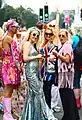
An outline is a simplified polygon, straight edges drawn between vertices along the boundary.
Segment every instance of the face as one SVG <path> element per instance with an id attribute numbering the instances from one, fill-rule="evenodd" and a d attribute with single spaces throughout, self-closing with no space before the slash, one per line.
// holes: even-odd
<path id="1" fill-rule="evenodd" d="M 16 34 L 17 32 L 17 26 L 11 26 L 10 30 L 14 33 L 12 34 Z"/>
<path id="2" fill-rule="evenodd" d="M 52 40 L 54 35 L 52 31 L 53 30 L 47 29 L 45 32 L 44 36 L 46 40 Z"/>
<path id="3" fill-rule="evenodd" d="M 20 29 L 20 28 L 18 24 L 19 23 L 17 23 L 13 24 L 10 28 L 10 30 L 14 33 L 12 34 L 16 34 L 18 32 L 16 31 Z"/>
<path id="4" fill-rule="evenodd" d="M 37 31 L 33 31 L 32 33 L 31 31 L 30 38 L 31 42 L 33 43 L 37 43 L 37 42 L 39 38 L 39 32 Z"/>
<path id="5" fill-rule="evenodd" d="M 68 40 L 68 37 L 65 31 L 61 31 L 59 34 L 59 38 L 62 45 L 63 44 Z"/>
<path id="6" fill-rule="evenodd" d="M 20 30 L 17 30 L 16 35 L 17 39 L 20 39 L 21 38 L 21 34 Z"/>

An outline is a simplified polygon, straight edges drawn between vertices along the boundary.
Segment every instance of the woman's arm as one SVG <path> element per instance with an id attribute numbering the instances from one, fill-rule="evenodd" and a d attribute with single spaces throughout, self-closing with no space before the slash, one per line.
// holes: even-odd
<path id="1" fill-rule="evenodd" d="M 70 61 L 70 55 L 68 53 L 64 56 L 60 55 L 61 54 L 57 53 L 57 57 L 63 61 L 64 62 L 68 63 L 69 65 Z"/>
<path id="2" fill-rule="evenodd" d="M 51 51 L 54 52 L 52 53 L 64 62 L 69 63 L 70 63 L 70 55 L 68 53 L 64 56 L 59 54 L 56 50 Z"/>

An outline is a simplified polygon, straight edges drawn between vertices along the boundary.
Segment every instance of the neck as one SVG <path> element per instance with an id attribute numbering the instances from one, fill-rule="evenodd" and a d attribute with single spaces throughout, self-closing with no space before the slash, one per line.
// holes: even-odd
<path id="1" fill-rule="evenodd" d="M 30 40 L 29 41 L 32 45 L 36 44 Z"/>

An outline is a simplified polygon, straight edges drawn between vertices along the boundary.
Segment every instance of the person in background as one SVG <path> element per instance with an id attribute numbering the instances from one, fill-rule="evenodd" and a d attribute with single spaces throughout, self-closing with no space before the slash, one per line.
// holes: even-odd
<path id="1" fill-rule="evenodd" d="M 69 41 L 68 31 L 65 29 L 61 29 L 59 33 L 59 38 L 61 43 L 61 47 L 58 53 L 55 49 L 52 50 L 54 51 L 52 51 L 55 56 L 58 57 L 58 87 L 60 88 L 59 90 L 62 103 L 64 112 L 64 114 L 62 118 L 62 120 L 79 120 L 79 116 L 76 104 L 75 97 L 73 89 L 74 75 L 74 61 L 73 61 L 74 59 L 72 47 Z"/>
<path id="2" fill-rule="evenodd" d="M 71 30 L 73 29 L 68 29 L 70 39 L 74 34 L 73 31 Z"/>
<path id="3" fill-rule="evenodd" d="M 37 27 L 31 27 L 33 28 L 29 28 L 28 31 L 26 38 L 26 40 L 23 45 L 23 59 L 26 64 L 25 66 L 25 70 L 26 78 L 28 81 L 28 86 L 27 99 L 25 105 L 24 110 L 20 119 L 21 120 L 57 120 L 52 113 L 52 112 L 47 105 L 45 99 L 43 91 L 43 82 L 41 78 L 41 75 L 39 69 L 39 60 L 42 59 L 42 54 L 39 54 L 37 48 L 37 43 L 39 39 L 40 33 L 39 29 L 35 28 Z"/>
<path id="4" fill-rule="evenodd" d="M 23 70 L 24 66 L 24 63 L 21 64 L 22 71 L 21 78 L 21 82 L 20 87 L 17 88 L 19 89 L 15 89 L 13 90 L 12 99 L 12 112 L 14 117 L 18 119 L 19 119 L 20 115 L 21 116 L 24 106 L 25 100 L 26 100 L 27 86 L 27 81 L 24 75 L 24 68 Z M 22 54 L 22 41 L 23 43 L 22 36 L 22 32 L 20 32 L 20 28 L 19 25 L 16 33 L 17 34 L 15 34 L 13 39 L 15 39 L 17 44 L 19 47 L 21 51 Z"/>
<path id="5" fill-rule="evenodd" d="M 81 73 L 82 69 L 81 70 L 82 66 L 79 67 L 80 62 L 78 61 L 78 57 L 77 59 L 74 53 L 74 64 L 75 68 L 74 66 L 75 71 L 74 76 L 74 93 L 75 95 L 77 108 L 80 109 L 81 108 L 81 104 L 80 100 L 81 96 L 80 93 L 81 95 L 80 88 L 80 80 L 82 72 Z M 69 31 L 72 44 L 73 52 L 75 52 L 76 47 L 78 44 L 80 40 L 81 36 L 80 32 L 80 28 L 76 27 L 79 29 L 77 30 L 76 31 L 74 35 L 71 29 L 69 29 Z M 76 65 L 76 63 L 77 63 L 77 64 Z"/>
<path id="6" fill-rule="evenodd" d="M 81 95 L 80 90 L 80 80 L 82 72 L 82 66 L 79 67 L 78 57 L 77 59 L 75 56 L 74 61 L 74 67 L 75 65 L 74 69 L 75 67 L 74 80 L 74 90 L 76 101 L 77 108 L 80 109 L 81 108 L 81 104 L 80 99 L 81 96 L 80 93 Z M 81 37 L 79 33 L 77 33 L 81 31 L 79 30 L 80 31 L 76 31 L 78 32 L 72 36 L 72 45 L 73 51 L 74 51 L 80 40 L 80 36 Z"/>
<path id="7" fill-rule="evenodd" d="M 14 19 L 11 19 L 6 22 L 7 23 L 6 26 L 5 31 L 6 29 L 6 35 L 4 35 L 2 43 L 2 59 L 3 57 L 2 66 L 2 75 L 4 86 L 3 98 L 4 110 L 3 120 L 15 120 L 12 115 L 11 112 L 11 101 L 12 103 L 11 99 L 12 95 L 14 89 L 18 88 L 19 84 L 20 86 L 20 82 L 21 66 L 22 59 L 21 57 L 21 53 L 19 48 L 16 42 L 13 38 L 14 36 L 17 32 L 18 24 Z"/>

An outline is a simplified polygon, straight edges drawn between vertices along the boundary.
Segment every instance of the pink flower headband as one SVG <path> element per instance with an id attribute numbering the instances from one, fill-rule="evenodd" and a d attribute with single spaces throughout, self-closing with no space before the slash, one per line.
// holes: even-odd
<path id="1" fill-rule="evenodd" d="M 8 21 L 7 25 L 7 29 L 8 31 L 11 26 L 16 26 L 17 22 L 13 19 L 9 20 Z"/>

